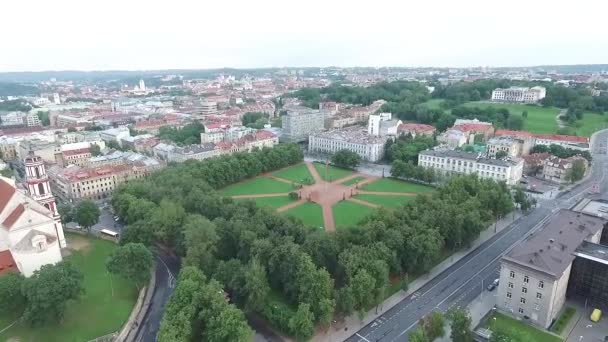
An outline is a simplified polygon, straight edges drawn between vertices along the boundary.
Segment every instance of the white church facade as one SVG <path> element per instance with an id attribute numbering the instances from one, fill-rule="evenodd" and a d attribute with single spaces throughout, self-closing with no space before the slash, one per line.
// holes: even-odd
<path id="1" fill-rule="evenodd" d="M 54 198 L 50 190 L 49 180 L 42 159 L 31 152 L 24 161 L 26 173 L 25 184 L 27 191 L 19 189 L 12 179 L 0 177 L 0 273 L 13 270 L 17 270 L 26 277 L 31 275 L 42 266 L 46 264 L 54 264 L 62 260 L 61 249 L 66 247 L 66 241 Z"/>

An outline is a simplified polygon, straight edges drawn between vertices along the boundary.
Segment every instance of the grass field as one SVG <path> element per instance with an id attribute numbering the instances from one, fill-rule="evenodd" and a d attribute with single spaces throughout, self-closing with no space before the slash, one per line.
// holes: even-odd
<path id="1" fill-rule="evenodd" d="M 551 107 L 547 108 L 538 106 L 532 106 L 520 104 L 488 103 L 489 102 L 470 102 L 465 104 L 465 106 L 472 107 L 487 108 L 485 107 L 502 108 L 507 108 L 512 115 L 521 115 L 524 110 L 528 112 L 528 118 L 524 120 L 524 126 L 523 130 L 540 134 L 552 134 L 557 132 L 558 126 L 557 128 L 556 116 L 559 112 L 559 108 Z"/>
<path id="2" fill-rule="evenodd" d="M 318 204 L 311 202 L 306 202 L 306 203 L 290 209 L 285 212 L 286 216 L 287 215 L 293 216 L 302 220 L 304 224 L 309 225 L 315 227 L 323 227 L 324 225 L 322 212 L 321 208 Z"/>
<path id="3" fill-rule="evenodd" d="M 268 207 L 274 209 L 281 207 L 290 203 L 294 201 L 287 196 L 280 196 L 278 197 L 270 197 L 252 198 L 248 199 L 244 198 L 240 198 L 236 200 L 253 200 L 258 207 Z"/>
<path id="4" fill-rule="evenodd" d="M 121 278 L 114 276 L 110 277 L 106 270 L 105 263 L 107 258 L 116 245 L 108 241 L 96 239 L 85 239 L 81 236 L 67 235 L 69 245 L 78 239 L 88 245 L 67 258 L 83 273 L 85 293 L 76 301 L 69 302 L 62 322 L 55 325 L 31 328 L 24 323 L 18 323 L 0 335 L 0 340 L 4 341 L 14 339 L 20 342 L 34 342 L 38 341 L 55 342 L 78 342 L 85 341 L 120 330 L 122 326 L 129 316 L 137 298 L 137 289 L 133 284 Z M 0 319 L 0 330 L 9 324 L 13 320 Z"/>
<path id="5" fill-rule="evenodd" d="M 363 218 L 375 210 L 373 208 L 348 201 L 342 201 L 332 207 L 336 227 L 345 227 L 356 226 Z"/>
<path id="6" fill-rule="evenodd" d="M 367 178 L 363 177 L 356 177 L 341 183 L 343 185 L 344 185 L 348 186 L 353 185 Z"/>
<path id="7" fill-rule="evenodd" d="M 391 192 L 400 192 L 421 193 L 425 193 L 434 191 L 434 188 L 427 186 L 408 182 L 390 178 L 382 178 L 372 182 L 366 184 L 360 189 L 368 191 Z"/>
<path id="8" fill-rule="evenodd" d="M 359 194 L 354 196 L 354 198 L 385 207 L 385 208 L 394 209 L 399 207 L 405 203 L 415 199 L 415 196 L 405 196 L 375 195 L 363 194 Z"/>
<path id="9" fill-rule="evenodd" d="M 596 131 L 608 127 L 608 115 L 604 115 L 588 112 L 583 113 L 583 119 L 576 122 L 582 126 L 580 127 L 573 127 L 570 129 L 574 130 L 574 133 L 579 136 L 590 136 Z"/>
<path id="10" fill-rule="evenodd" d="M 494 328 L 502 328 L 508 330 L 515 330 L 527 335 L 529 341 L 540 342 L 561 342 L 564 340 L 560 338 L 542 331 L 536 328 L 521 322 L 515 319 L 511 318 L 499 313 L 494 313 L 492 317 L 489 318 L 485 326 L 491 330 Z M 497 318 L 494 322 L 493 318 Z"/>
<path id="11" fill-rule="evenodd" d="M 321 177 L 323 179 L 327 181 L 334 181 L 338 179 L 342 178 L 354 173 L 354 171 L 337 167 L 336 166 L 328 165 L 327 174 L 327 179 L 325 173 L 325 163 L 314 163 L 313 165 Z"/>
<path id="12" fill-rule="evenodd" d="M 290 184 L 272 179 L 267 177 L 258 177 L 251 180 L 234 184 L 223 189 L 222 194 L 227 196 L 257 194 L 272 193 L 281 193 L 293 191 L 294 187 Z"/>
<path id="13" fill-rule="evenodd" d="M 445 101 L 444 99 L 431 99 L 431 100 L 421 103 L 420 105 L 424 106 L 430 109 L 441 109 L 441 103 Z"/>
<path id="14" fill-rule="evenodd" d="M 312 176 L 303 162 L 299 164 L 295 165 L 272 173 L 273 176 L 289 180 L 293 182 L 302 183 L 307 179 L 311 182 L 309 184 L 315 183 Z"/>

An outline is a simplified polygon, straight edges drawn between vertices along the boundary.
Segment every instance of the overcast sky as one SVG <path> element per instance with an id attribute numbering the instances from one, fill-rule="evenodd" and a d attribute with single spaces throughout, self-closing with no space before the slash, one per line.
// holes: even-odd
<path id="1" fill-rule="evenodd" d="M 297 66 L 518 66 L 548 64 L 577 64 L 608 63 L 608 0 L 372 0 L 307 0 L 303 1 L 283 0 L 85 0 L 8 0 L 2 1 L 0 25 L 0 71 L 77 70 L 203 68 L 235 67 L 239 68 Z"/>

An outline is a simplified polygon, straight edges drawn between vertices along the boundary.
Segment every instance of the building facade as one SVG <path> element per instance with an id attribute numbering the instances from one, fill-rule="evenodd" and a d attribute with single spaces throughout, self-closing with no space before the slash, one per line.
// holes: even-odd
<path id="1" fill-rule="evenodd" d="M 507 157 L 515 158 L 520 156 L 520 143 L 511 137 L 502 136 L 489 139 L 486 146 L 487 150 L 488 156 L 495 158 L 497 153 L 501 151 L 505 153 Z"/>
<path id="2" fill-rule="evenodd" d="M 543 87 L 538 86 L 530 88 L 526 87 L 521 87 L 499 88 L 495 89 L 492 93 L 492 101 L 501 102 L 529 103 L 535 103 L 543 99 L 546 95 L 546 89 Z"/>
<path id="3" fill-rule="evenodd" d="M 384 154 L 384 146 L 387 140 L 386 137 L 370 135 L 368 132 L 360 127 L 345 128 L 347 129 L 329 131 L 312 135 L 309 138 L 308 150 L 311 152 L 319 152 L 332 154 L 344 149 L 352 151 L 358 154 L 362 160 L 373 162 L 381 160 Z"/>
<path id="4" fill-rule="evenodd" d="M 502 160 L 482 158 L 476 153 L 450 150 L 427 150 L 420 152 L 418 159 L 418 165 L 425 167 L 432 168 L 439 172 L 446 175 L 455 174 L 477 174 L 479 177 L 492 179 L 496 181 L 502 181 L 509 185 L 513 185 L 518 183 L 522 176 L 523 170 L 523 160 Z"/>
<path id="5" fill-rule="evenodd" d="M 555 156 L 550 156 L 543 161 L 542 168 L 542 174 L 543 178 L 552 181 L 562 184 L 567 183 L 571 181 L 569 176 L 575 162 L 579 161 L 583 163 L 585 170 L 585 174 L 588 169 L 589 164 L 587 160 L 580 156 L 575 156 L 563 159 Z"/>
<path id="6" fill-rule="evenodd" d="M 287 142 L 302 142 L 307 140 L 310 135 L 320 132 L 324 129 L 324 124 L 326 117 L 326 113 L 317 110 L 306 108 L 302 108 L 298 109 L 292 109 L 287 111 L 287 115 L 281 116 L 282 122 L 283 133 L 280 140 Z"/>

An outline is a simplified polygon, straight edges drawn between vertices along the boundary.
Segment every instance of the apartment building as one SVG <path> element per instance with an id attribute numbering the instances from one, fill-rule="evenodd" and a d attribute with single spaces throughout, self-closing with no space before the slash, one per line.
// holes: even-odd
<path id="1" fill-rule="evenodd" d="M 91 148 L 82 148 L 80 149 L 75 149 L 63 151 L 61 154 L 61 160 L 60 158 L 61 163 L 57 162 L 61 165 L 59 166 L 65 167 L 69 165 L 75 165 L 83 167 L 88 166 L 90 159 L 92 155 L 90 149 Z"/>
<path id="2" fill-rule="evenodd" d="M 308 151 L 313 152 L 317 152 L 333 154 L 340 150 L 346 149 L 356 153 L 364 160 L 374 162 L 381 160 L 384 154 L 384 146 L 387 140 L 387 136 L 381 136 L 371 135 L 363 128 L 357 126 L 353 127 L 314 134 L 309 137 Z"/>
<path id="3" fill-rule="evenodd" d="M 492 101 L 501 102 L 529 103 L 535 103 L 543 99 L 546 95 L 546 90 L 544 87 L 536 86 L 531 88 L 525 87 L 521 87 L 499 88 L 495 89 L 492 93 Z"/>
<path id="4" fill-rule="evenodd" d="M 192 145 L 184 147 L 177 147 L 173 149 L 169 152 L 167 157 L 167 161 L 180 163 L 190 159 L 195 160 L 201 160 L 220 155 L 219 151 L 213 143 L 205 143 L 198 145 Z"/>
<path id="5" fill-rule="evenodd" d="M 586 257 L 586 252 L 578 249 L 586 241 L 592 244 L 599 244 L 605 222 L 603 218 L 565 209 L 562 209 L 537 231 L 518 244 L 501 259 L 500 279 L 497 293 L 496 304 L 498 309 L 543 328 L 548 328 L 558 316 L 564 304 L 569 284 L 574 259 L 578 256 Z"/>
<path id="6" fill-rule="evenodd" d="M 550 156 L 543 161 L 542 166 L 542 177 L 545 179 L 556 182 L 561 184 L 570 182 L 569 175 L 572 169 L 575 162 L 580 161 L 584 164 L 585 170 L 588 170 L 589 163 L 586 159 L 580 156 L 575 156 L 563 159 L 556 156 Z"/>
<path id="7" fill-rule="evenodd" d="M 283 132 L 281 140 L 285 142 L 302 142 L 307 140 L 310 135 L 320 132 L 324 129 L 324 123 L 327 116 L 326 112 L 303 107 L 292 108 L 287 110 L 287 115 L 281 116 Z"/>
<path id="8" fill-rule="evenodd" d="M 425 124 L 411 123 L 402 123 L 398 128 L 398 135 L 410 135 L 413 137 L 420 136 L 424 136 L 431 137 L 436 133 L 436 128 L 433 126 Z"/>
<path id="9" fill-rule="evenodd" d="M 553 145 L 557 145 L 561 146 L 565 148 L 569 148 L 578 150 L 583 151 L 588 151 L 590 146 L 590 141 L 589 137 L 583 137 L 566 135 L 548 134 L 535 134 L 535 144 L 540 145 L 544 145 L 548 146 Z"/>
<path id="10" fill-rule="evenodd" d="M 506 153 L 506 157 L 515 158 L 520 156 L 520 145 L 518 141 L 511 137 L 507 136 L 500 136 L 489 139 L 486 146 L 488 155 L 490 157 L 495 158 L 497 153 L 501 151 Z"/>
<path id="11" fill-rule="evenodd" d="M 420 152 L 418 159 L 418 165 L 426 167 L 432 168 L 446 175 L 455 174 L 471 174 L 476 173 L 479 177 L 492 179 L 496 181 L 503 181 L 509 185 L 513 185 L 518 183 L 522 176 L 523 168 L 523 160 L 519 159 L 511 159 L 503 160 L 482 158 L 479 154 L 461 151 L 451 150 L 428 150 Z"/>

